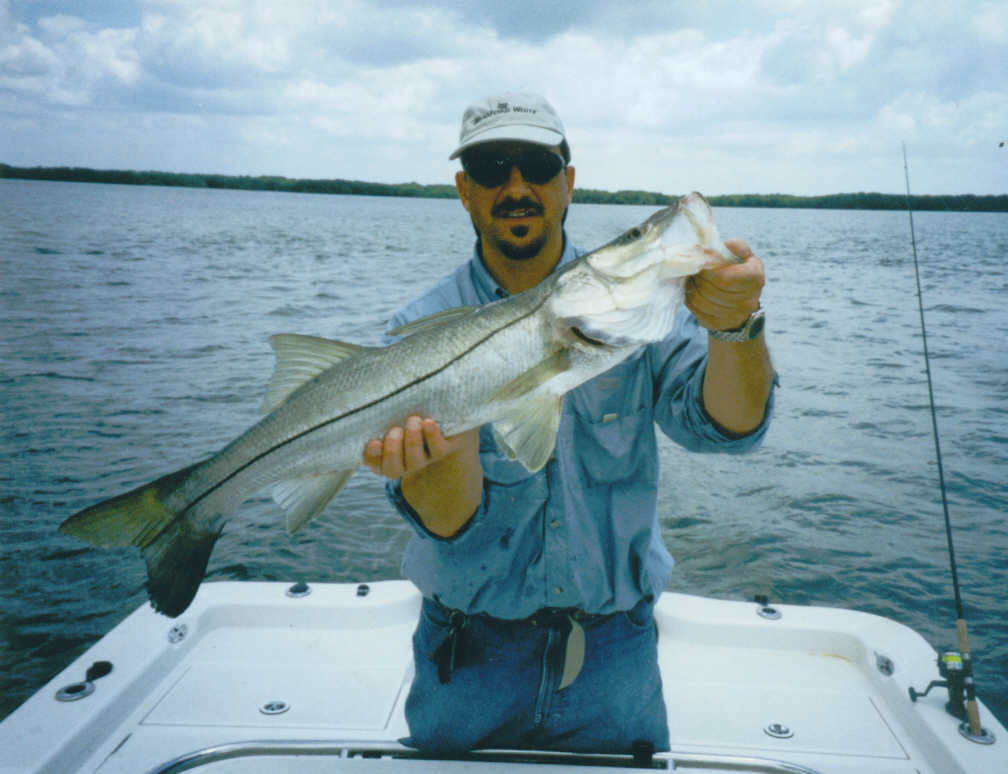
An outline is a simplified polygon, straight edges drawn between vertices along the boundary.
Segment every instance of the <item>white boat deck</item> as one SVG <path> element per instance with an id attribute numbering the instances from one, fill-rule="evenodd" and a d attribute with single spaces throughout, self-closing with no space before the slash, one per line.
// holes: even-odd
<path id="1" fill-rule="evenodd" d="M 53 772 L 202 772 L 463 771 L 513 769 L 518 765 L 505 754 L 488 753 L 454 761 L 421 760 L 397 743 L 407 732 L 402 708 L 412 675 L 410 641 L 421 599 L 407 581 L 371 583 L 362 597 L 354 584 L 314 584 L 308 597 L 288 597 L 289 583 L 206 583 L 185 615 L 172 621 L 142 606 L 0 725 L 0 773 Z M 1008 771 L 1008 733 L 983 706 L 980 717 L 995 743 L 981 745 L 960 735 L 959 722 L 945 712 L 946 691 L 937 690 L 913 704 L 907 687 L 924 688 L 937 674 L 934 650 L 914 631 L 884 618 L 845 610 L 775 605 L 781 616 L 775 621 L 757 615 L 758 605 L 666 593 L 655 610 L 673 753 L 656 755 L 651 767 L 682 771 L 820 772 L 824 774 L 995 774 Z M 587 762 L 597 771 L 627 767 L 630 758 L 524 754 L 523 770 L 555 772 Z M 59 688 L 82 681 L 92 662 L 111 661 L 113 670 L 93 683 L 94 693 L 73 702 L 56 701 Z M 890 660 L 892 674 L 878 667 Z"/>

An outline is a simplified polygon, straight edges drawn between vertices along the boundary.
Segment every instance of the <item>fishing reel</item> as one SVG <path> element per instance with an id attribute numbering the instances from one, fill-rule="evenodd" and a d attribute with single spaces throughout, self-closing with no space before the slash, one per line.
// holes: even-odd
<path id="1" fill-rule="evenodd" d="M 910 699 L 915 703 L 918 698 L 926 696 L 934 687 L 947 687 L 949 698 L 945 706 L 949 714 L 962 721 L 959 727 L 960 734 L 970 741 L 985 745 L 994 744 L 995 736 L 980 725 L 980 721 L 976 706 L 971 659 L 968 652 L 962 653 L 952 649 L 939 654 L 937 661 L 940 676 L 945 679 L 931 681 L 922 693 L 912 687 L 908 688 Z M 972 718 L 970 711 L 971 706 L 973 710 Z"/>
<path id="2" fill-rule="evenodd" d="M 948 688 L 949 699 L 945 706 L 947 711 L 956 718 L 964 721 L 967 717 L 967 712 L 965 704 L 966 698 L 967 684 L 972 685 L 972 670 L 971 659 L 957 651 L 950 650 L 939 654 L 937 661 L 939 673 L 943 680 L 932 680 L 923 692 L 919 692 L 913 687 L 909 687 L 909 696 L 913 702 L 927 695 L 933 688 L 944 687 Z"/>

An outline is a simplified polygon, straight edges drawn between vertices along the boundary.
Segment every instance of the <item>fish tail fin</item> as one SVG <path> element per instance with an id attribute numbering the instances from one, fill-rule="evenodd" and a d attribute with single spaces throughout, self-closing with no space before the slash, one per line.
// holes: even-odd
<path id="1" fill-rule="evenodd" d="M 152 605 L 157 612 L 175 618 L 186 610 L 193 600 L 204 577 L 210 556 L 221 531 L 196 532 L 190 528 L 190 524 L 183 520 L 176 520 L 142 550 L 148 568 L 148 593 Z"/>
<path id="2" fill-rule="evenodd" d="M 220 531 L 201 530 L 184 516 L 185 510 L 176 511 L 169 505 L 170 497 L 198 466 L 191 466 L 76 513 L 61 524 L 59 530 L 99 547 L 135 545 L 142 550 L 148 567 L 148 590 L 151 603 L 158 612 L 174 617 L 186 609 L 194 597 L 205 572 L 209 557 Z"/>

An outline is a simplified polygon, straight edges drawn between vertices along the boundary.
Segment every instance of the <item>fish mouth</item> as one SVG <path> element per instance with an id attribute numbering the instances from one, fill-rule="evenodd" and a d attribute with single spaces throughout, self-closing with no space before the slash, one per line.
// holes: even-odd
<path id="1" fill-rule="evenodd" d="M 599 347 L 606 346 L 606 342 L 589 336 L 582 331 L 577 326 L 572 326 L 570 329 L 575 336 L 589 345 Z"/>

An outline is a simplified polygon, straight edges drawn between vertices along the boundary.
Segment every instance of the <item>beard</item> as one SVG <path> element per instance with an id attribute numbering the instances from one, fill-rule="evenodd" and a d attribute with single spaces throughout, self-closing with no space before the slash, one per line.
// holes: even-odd
<path id="1" fill-rule="evenodd" d="M 523 261 L 535 258 L 545 246 L 548 240 L 548 234 L 544 232 L 539 238 L 525 244 L 517 244 L 507 239 L 507 233 L 496 233 L 488 230 L 486 236 L 496 250 L 510 260 Z M 496 206 L 491 213 L 496 216 L 504 216 L 507 212 L 521 209 L 539 213 L 543 212 L 541 206 L 530 199 L 524 199 L 517 201 L 509 199 Z M 519 239 L 524 239 L 530 229 L 525 225 L 516 225 L 507 229 L 508 233 Z M 478 240 L 482 235 L 474 219 L 473 226 Z M 561 228 L 565 223 L 568 212 L 565 208 L 561 222 Z"/>
<path id="2" fill-rule="evenodd" d="M 494 246 L 502 255 L 511 260 L 522 261 L 534 258 L 540 253 L 546 243 L 546 236 L 544 235 L 526 244 L 516 244 L 491 235 Z M 526 233 L 515 233 L 515 237 L 524 237 L 528 230 L 525 226 L 514 227 L 513 231 L 521 231 Z"/>

